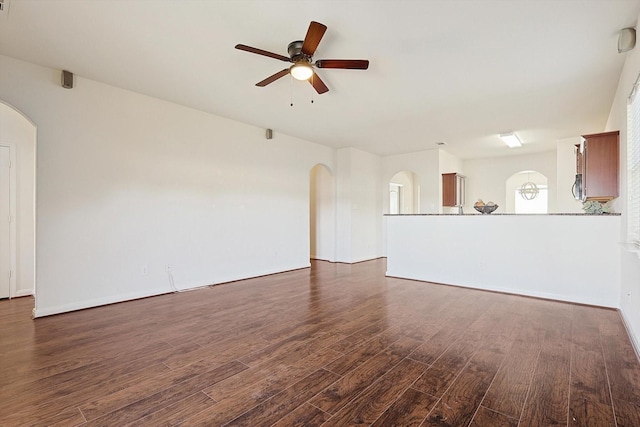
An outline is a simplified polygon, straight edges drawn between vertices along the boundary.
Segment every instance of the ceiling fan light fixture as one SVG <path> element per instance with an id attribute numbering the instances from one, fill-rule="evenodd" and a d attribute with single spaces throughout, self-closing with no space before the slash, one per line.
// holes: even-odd
<path id="1" fill-rule="evenodd" d="M 523 146 L 519 138 L 512 132 L 509 133 L 506 133 L 500 134 L 500 137 L 506 145 L 510 148 L 515 148 Z"/>
<path id="2" fill-rule="evenodd" d="M 282 55 L 242 44 L 236 44 L 236 49 L 268 57 L 291 64 L 292 64 L 255 84 L 259 87 L 264 87 L 289 74 L 299 81 L 307 80 L 318 94 L 324 94 L 330 90 L 319 76 L 315 73 L 314 68 L 367 70 L 369 66 L 369 61 L 361 59 L 327 59 L 314 61 L 313 56 L 327 28 L 324 24 L 311 20 L 304 40 L 299 40 L 289 43 L 287 50 L 289 56 Z"/>
<path id="3" fill-rule="evenodd" d="M 293 77 L 298 80 L 307 80 L 313 75 L 313 71 L 311 65 L 305 62 L 299 62 L 290 67 L 290 72 Z"/>

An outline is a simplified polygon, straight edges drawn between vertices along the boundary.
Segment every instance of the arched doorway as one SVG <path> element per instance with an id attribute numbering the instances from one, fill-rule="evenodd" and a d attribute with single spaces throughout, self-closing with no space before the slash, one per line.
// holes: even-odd
<path id="1" fill-rule="evenodd" d="M 311 169 L 310 174 L 310 258 L 314 259 L 330 261 L 335 261 L 335 179 L 330 169 L 326 165 L 318 164 Z"/>
<path id="2" fill-rule="evenodd" d="M 536 171 L 530 170 L 526 170 L 515 173 L 506 180 L 506 212 L 513 213 L 548 213 L 548 180 L 546 176 Z M 535 184 L 535 190 L 531 191 L 531 184 Z"/>
<path id="3" fill-rule="evenodd" d="M 31 295 L 35 295 L 35 175 L 36 127 L 32 122 L 16 109 L 0 101 L 0 157 L 2 164 L 0 168 L 0 192 L 2 193 L 0 210 L 4 216 L 6 210 L 11 219 L 5 227 L 0 227 L 0 288 L 0 298 L 10 298 Z"/>
<path id="4" fill-rule="evenodd" d="M 389 214 L 416 214 L 420 212 L 420 196 L 419 198 L 420 189 L 418 176 L 412 171 L 405 170 L 397 173 L 390 179 L 389 186 Z"/>

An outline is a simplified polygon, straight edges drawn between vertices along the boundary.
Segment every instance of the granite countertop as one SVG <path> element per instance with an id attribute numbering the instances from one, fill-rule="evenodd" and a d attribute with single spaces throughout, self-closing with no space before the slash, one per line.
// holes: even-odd
<path id="1" fill-rule="evenodd" d="M 527 214 L 505 213 L 493 213 L 489 214 L 471 213 L 465 213 L 461 214 L 455 213 L 424 213 L 420 214 L 384 214 L 384 216 L 605 216 L 620 216 L 620 213 L 593 214 L 579 213 L 558 213 L 536 214 Z"/>

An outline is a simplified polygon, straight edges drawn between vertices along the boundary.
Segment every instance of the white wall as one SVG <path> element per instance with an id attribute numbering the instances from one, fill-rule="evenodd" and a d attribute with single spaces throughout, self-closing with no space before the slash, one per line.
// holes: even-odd
<path id="1" fill-rule="evenodd" d="M 634 83 L 640 72 L 640 46 L 636 45 L 635 49 L 624 54 L 626 58 L 625 64 L 621 74 L 616 94 L 611 108 L 606 130 L 620 130 L 620 136 L 621 169 L 620 178 L 620 196 L 614 202 L 614 210 L 623 213 L 620 239 L 623 243 L 627 241 L 626 211 L 627 199 L 627 175 L 626 171 L 627 159 L 626 153 L 627 147 L 627 130 L 626 117 L 627 99 Z M 621 245 L 621 311 L 629 329 L 637 351 L 640 355 L 640 259 L 636 253 L 628 252 L 625 246 Z"/>
<path id="2" fill-rule="evenodd" d="M 26 118 L 12 107 L 0 102 L 0 145 L 7 145 L 15 155 L 14 163 L 16 184 L 15 193 L 15 247 L 15 264 L 12 268 L 15 276 L 15 289 L 12 289 L 12 298 L 34 294 L 35 274 L 35 164 L 36 142 L 36 127 Z"/>
<path id="3" fill-rule="evenodd" d="M 268 141 L 264 137 L 264 130 L 96 82 L 77 76 L 73 90 L 60 88 L 58 71 L 0 56 L 0 98 L 24 112 L 38 126 L 37 223 L 37 316 L 44 315 L 170 291 L 167 269 L 169 265 L 178 288 L 211 284 L 309 266 L 309 171 L 317 162 L 333 167 L 335 150 L 281 134 Z"/>
<path id="4" fill-rule="evenodd" d="M 352 228 L 352 251 L 351 262 L 357 262 L 372 259 L 382 256 L 382 199 L 380 190 L 382 186 L 381 175 L 381 157 L 354 149 L 352 149 L 352 201 L 353 215 Z"/>
<path id="5" fill-rule="evenodd" d="M 335 222 L 336 218 L 335 199 L 335 178 L 329 169 L 324 165 L 319 164 L 314 166 L 310 173 L 310 257 L 313 259 L 319 259 L 329 261 L 335 261 Z"/>
<path id="6" fill-rule="evenodd" d="M 620 275 L 620 256 L 617 232 L 620 225 L 620 216 L 592 215 L 430 215 L 426 216 L 387 216 L 388 246 L 387 275 L 397 277 L 554 299 L 610 307 L 619 307 Z"/>
<path id="7" fill-rule="evenodd" d="M 496 213 L 505 213 L 507 208 L 506 197 L 506 185 L 507 179 L 517 172 L 528 170 L 534 170 L 546 176 L 548 180 L 549 192 L 549 212 L 558 212 L 556 204 L 557 195 L 556 172 L 557 163 L 555 150 L 546 152 L 524 155 L 507 156 L 466 160 L 463 164 L 466 177 L 466 196 L 467 204 L 470 208 L 478 199 L 482 199 L 485 203 L 492 201 L 500 206 Z M 465 213 L 476 213 L 473 209 L 467 208 Z"/>
<path id="8" fill-rule="evenodd" d="M 382 195 L 380 190 L 383 186 L 381 178 L 382 162 L 380 157 L 354 148 L 338 149 L 337 159 L 337 261 L 344 262 L 358 262 L 383 256 L 382 227 Z M 388 180 L 383 187 L 388 188 Z"/>
<path id="9" fill-rule="evenodd" d="M 351 262 L 352 246 L 352 235 L 351 231 L 352 225 L 352 204 L 351 199 L 352 195 L 351 174 L 351 162 L 352 150 L 347 148 L 337 150 L 336 155 L 336 261 L 341 262 Z"/>

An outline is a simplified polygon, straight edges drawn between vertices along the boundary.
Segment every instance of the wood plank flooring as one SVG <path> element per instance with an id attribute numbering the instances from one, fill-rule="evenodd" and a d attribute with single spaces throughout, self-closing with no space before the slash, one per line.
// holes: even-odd
<path id="1" fill-rule="evenodd" d="M 382 426 L 603 426 L 640 427 L 640 366 L 617 311 L 385 277 L 384 259 L 350 265 L 314 261 L 312 268 L 32 320 L 32 298 L 0 301 L 0 426 Z"/>

